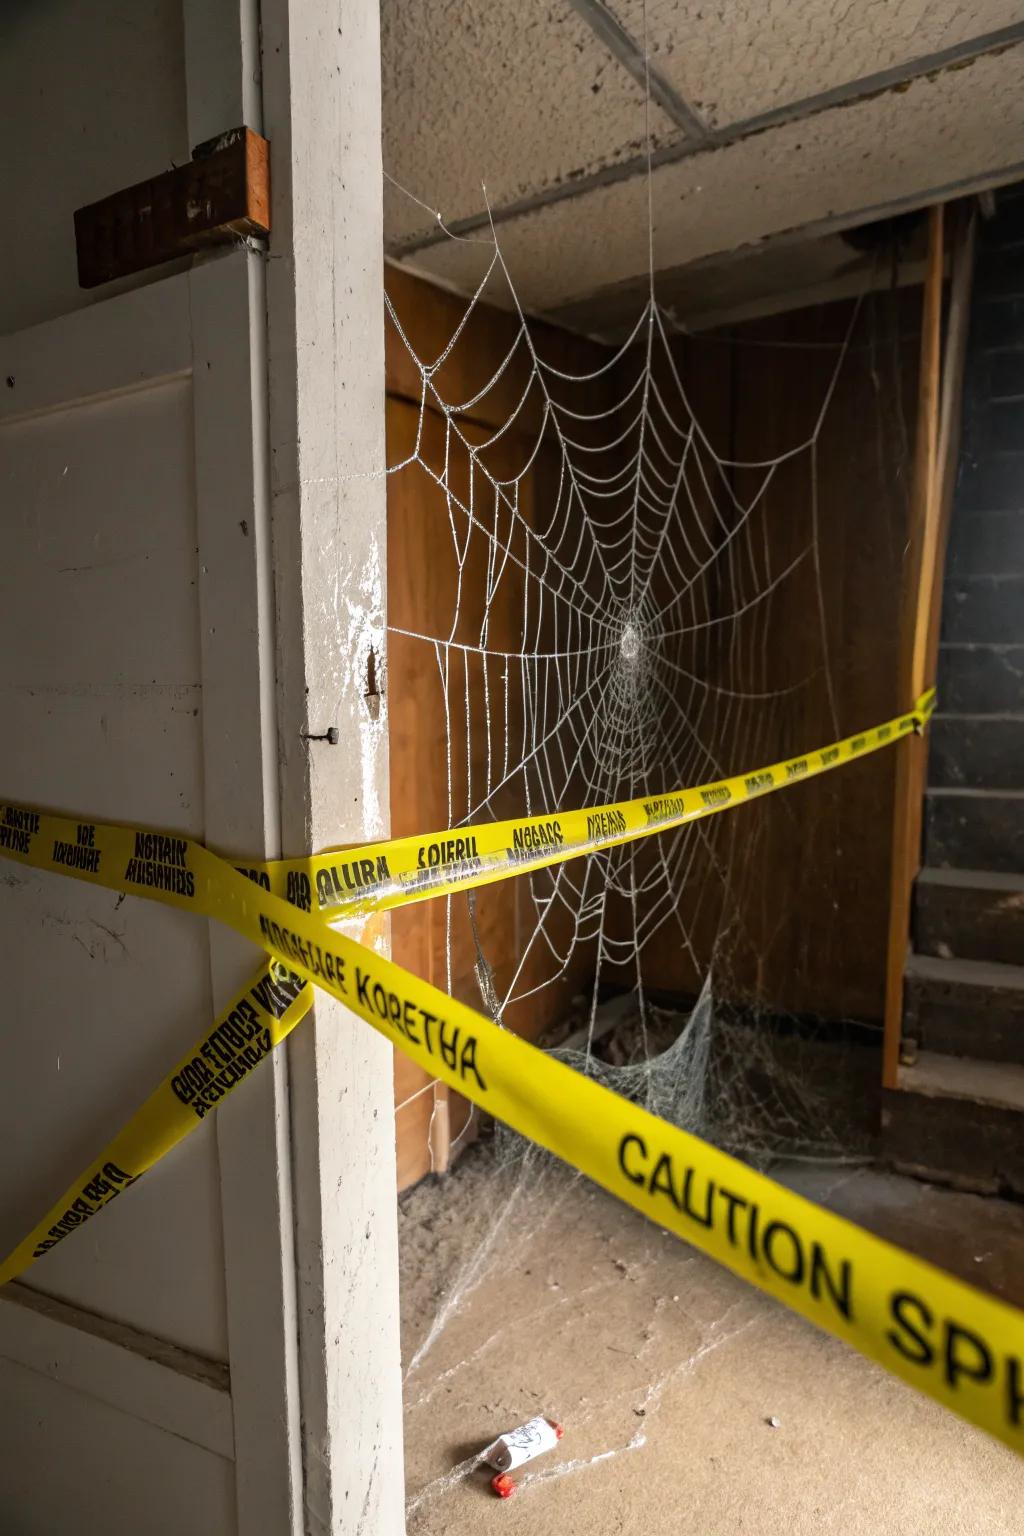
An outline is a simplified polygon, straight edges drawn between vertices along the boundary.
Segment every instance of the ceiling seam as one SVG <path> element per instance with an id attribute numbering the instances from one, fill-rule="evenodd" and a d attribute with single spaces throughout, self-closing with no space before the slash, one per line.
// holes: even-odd
<path id="1" fill-rule="evenodd" d="M 841 234 L 844 230 L 962 196 L 1016 182 L 1024 177 L 1024 161 L 1017 161 L 1007 165 L 875 204 L 864 206 L 776 231 L 734 247 L 713 251 L 668 269 L 662 274 L 667 280 L 709 268 L 718 270 L 771 251 L 834 234 Z M 567 324 L 564 316 L 576 303 L 590 303 L 604 294 L 627 291 L 637 283 L 634 276 L 604 289 L 595 290 L 583 298 L 543 312 L 543 318 L 550 324 Z"/>
<path id="2" fill-rule="evenodd" d="M 831 89 L 735 122 L 719 130 L 709 130 L 700 142 L 687 140 L 651 151 L 650 168 L 656 169 L 733 145 L 755 135 L 835 109 L 865 101 L 919 79 L 971 63 L 985 55 L 1002 52 L 1024 41 L 1024 21 L 851 81 Z M 646 174 L 648 163 L 646 154 L 588 173 L 493 209 L 446 222 L 445 230 L 456 236 L 470 234 L 493 223 L 503 223 L 541 209 Z M 388 244 L 388 253 L 398 261 L 445 241 L 446 232 L 431 230 L 424 235 Z M 579 0 L 569 0 L 577 9 Z"/>
<path id="3" fill-rule="evenodd" d="M 693 144 L 702 143 L 709 135 L 709 127 L 686 99 L 652 66 L 643 49 L 602 0 L 567 0 L 572 7 L 600 41 L 646 93 L 649 87 L 650 97 L 687 137 Z"/>
<path id="4" fill-rule="evenodd" d="M 732 136 L 745 137 L 873 96 L 940 72 L 970 63 L 984 55 L 1004 51 L 1024 40 L 1024 22 L 1018 22 L 993 32 L 981 35 L 885 69 L 739 121 L 722 131 L 732 143 Z"/>

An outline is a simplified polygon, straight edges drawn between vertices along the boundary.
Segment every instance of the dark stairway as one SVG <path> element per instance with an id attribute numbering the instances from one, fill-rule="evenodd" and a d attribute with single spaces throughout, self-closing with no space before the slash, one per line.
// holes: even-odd
<path id="1" fill-rule="evenodd" d="M 888 1161 L 910 1171 L 982 1191 L 1024 1193 L 1024 186 L 998 196 L 995 217 L 980 226 L 964 388 L 963 438 L 945 577 L 938 682 L 938 711 L 931 724 L 923 868 L 915 888 L 911 952 L 906 970 L 899 1088 L 884 1096 L 883 1151 Z"/>

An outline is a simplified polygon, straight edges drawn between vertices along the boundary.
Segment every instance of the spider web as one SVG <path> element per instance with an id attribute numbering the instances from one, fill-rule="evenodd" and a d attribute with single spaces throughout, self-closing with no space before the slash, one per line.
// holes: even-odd
<path id="1" fill-rule="evenodd" d="M 829 641 L 843 632 L 827 609 L 820 544 L 819 445 L 862 307 L 810 345 L 799 410 L 776 410 L 764 368 L 749 393 L 733 353 L 732 398 L 726 407 L 671 312 L 656 301 L 649 80 L 644 94 L 649 288 L 632 328 L 615 350 L 572 344 L 526 315 L 492 222 L 489 236 L 455 237 L 435 207 L 412 198 L 479 268 L 475 289 L 440 342 L 397 282 L 386 301 L 392 366 L 404 375 L 405 427 L 389 434 L 389 569 L 402 571 L 400 601 L 388 583 L 391 756 L 425 746 L 424 722 L 437 721 L 437 753 L 419 769 L 410 811 L 391 795 L 395 835 L 448 826 L 453 843 L 475 824 L 650 797 L 755 769 L 843 735 L 836 684 L 857 666 L 845 649 L 834 670 Z M 783 1159 L 841 1165 L 840 1183 L 870 1159 L 877 1056 L 814 1015 L 815 975 L 829 975 L 828 996 L 841 999 L 848 938 L 839 921 L 799 933 L 794 913 L 839 910 L 831 884 L 845 837 L 840 775 L 810 802 L 798 791 L 392 915 L 400 960 L 609 1087 L 733 1154 L 765 1167 Z M 669 1306 L 658 1229 L 626 1219 L 615 1269 L 638 1286 L 622 1335 L 592 1323 L 622 1365 L 613 1379 L 602 1374 L 591 1338 L 591 1306 L 613 1305 L 603 1244 L 617 1223 L 601 1190 L 512 1132 L 450 1105 L 447 1091 L 429 1083 L 396 1106 L 434 1095 L 426 1141 L 432 1170 L 452 1114 L 453 1151 L 475 1140 L 449 1181 L 421 1183 L 400 1201 L 404 1379 L 411 1440 L 409 1528 L 449 1529 L 448 1496 L 480 1466 L 478 1448 L 452 1444 L 464 1414 L 486 1410 L 486 1434 L 573 1401 L 573 1454 L 521 1476 L 520 1486 L 557 1479 L 645 1446 L 648 1416 L 706 1356 L 751 1328 L 758 1315 L 746 1293 L 722 1295 L 694 1259 Z M 908 459 L 895 326 L 891 425 L 878 418 L 878 485 L 888 485 Z M 764 457 L 741 454 L 744 404 L 753 406 Z M 865 362 L 878 401 L 881 364 L 872 327 Z M 770 423 L 802 419 L 794 440 L 771 441 Z M 901 557 L 885 521 L 891 579 L 897 583 Z M 690 1335 L 678 1339 L 673 1304 L 683 1307 Z M 391 196 L 413 196 L 388 175 Z"/>
<path id="2" fill-rule="evenodd" d="M 665 794 L 799 754 L 858 726 L 840 717 L 835 680 L 850 675 L 846 648 L 833 665 L 819 541 L 819 449 L 836 388 L 856 349 L 880 398 L 875 310 L 865 346 L 852 343 L 862 306 L 855 302 L 843 331 L 825 330 L 804 394 L 806 429 L 765 457 L 746 459 L 702 424 L 702 406 L 715 400 L 672 316 L 650 294 L 617 350 L 597 349 L 592 369 L 569 365 L 556 333 L 525 316 L 497 240 L 480 244 L 481 278 L 443 344 L 418 349 L 415 305 L 389 296 L 386 319 L 411 381 L 405 433 L 390 434 L 389 559 L 404 570 L 403 537 L 417 533 L 413 601 L 388 599 L 392 753 L 403 751 L 403 710 L 414 741 L 436 719 L 438 741 L 405 833 L 424 831 L 422 789 L 439 779 L 431 828 L 467 829 L 478 823 Z M 840 773 L 808 813 L 803 790 L 392 915 L 399 938 L 432 923 L 441 940 L 432 980 L 654 1113 L 761 1167 L 800 1162 L 840 1166 L 803 1172 L 841 1184 L 871 1160 L 877 1053 L 815 1014 L 789 1013 L 814 942 L 840 998 L 847 937 L 840 922 L 819 926 L 811 942 L 795 931 L 795 911 L 839 909 L 828 883 L 845 834 Z M 488 1434 L 570 1402 L 573 1454 L 523 1471 L 519 1487 L 538 1486 L 644 1448 L 652 1417 L 709 1354 L 741 1336 L 761 1315 L 746 1295 L 724 1300 L 698 1264 L 670 1300 L 659 1231 L 617 1224 L 583 1176 L 467 1106 L 451 1150 L 474 1144 L 445 1182 L 423 1181 L 400 1200 L 404 1377 L 410 1453 L 409 1529 L 446 1530 L 454 1491 L 475 1478 Z M 623 1336 L 594 1324 L 623 1369 L 610 1380 L 591 1359 L 589 1305 L 607 1299 L 607 1232 L 623 1233 L 613 1271 L 638 1286 Z M 879 416 L 878 484 L 907 457 L 898 405 L 888 446 Z M 448 1121 L 448 1099 L 435 1095 L 426 1140 L 433 1169 L 437 1120 Z M 460 1414 L 477 1413 L 482 1404 L 480 1446 L 462 1440 Z M 783 858 L 785 898 L 766 886 L 766 868 Z M 693 1337 L 675 1340 L 674 1304 L 685 1310 Z M 893 308 L 893 379 L 901 377 Z M 772 418 L 757 387 L 753 407 Z"/>
<path id="3" fill-rule="evenodd" d="M 484 275 L 451 335 L 433 358 L 420 358 L 397 305 L 387 297 L 387 319 L 419 382 L 414 436 L 387 472 L 429 481 L 429 557 L 449 572 L 418 608 L 415 624 L 389 623 L 392 641 L 420 652 L 415 709 L 444 722 L 443 811 L 448 827 L 662 795 L 805 750 L 807 695 L 823 690 L 834 735 L 839 736 L 818 558 L 817 447 L 859 310 L 855 307 L 806 437 L 754 463 L 720 453 L 698 419 L 681 366 L 673 317 L 650 295 L 625 341 L 588 372 L 571 372 L 550 358 L 550 333 L 527 320 L 495 236 L 484 245 Z M 746 1000 L 734 974 L 736 954 L 750 945 L 736 898 L 737 858 L 728 817 L 681 828 L 516 878 L 514 963 L 508 965 L 508 924 L 493 924 L 490 944 L 477 915 L 491 892 L 444 898 L 444 975 L 437 979 L 503 1023 L 538 1033 L 566 1060 L 668 1119 L 755 1161 L 779 1154 L 832 1159 L 861 1156 L 801 1068 L 800 1039 L 765 1025 L 763 999 Z M 449 386 L 468 374 L 485 302 L 513 317 L 499 362 L 473 392 L 459 398 Z M 809 637 L 797 669 L 773 644 L 773 625 L 796 604 L 810 615 Z M 803 464 L 801 515 L 768 494 L 781 469 Z M 467 995 L 459 953 L 472 943 L 474 984 Z M 749 814 L 742 825 L 747 861 L 759 829 Z M 453 1145 L 477 1129 L 471 1111 Z M 514 1137 L 507 1155 L 523 1155 Z"/>

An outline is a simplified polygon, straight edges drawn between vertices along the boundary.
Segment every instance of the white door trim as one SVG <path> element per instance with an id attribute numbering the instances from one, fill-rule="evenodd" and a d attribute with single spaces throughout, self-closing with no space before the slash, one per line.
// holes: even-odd
<path id="1" fill-rule="evenodd" d="M 272 857 L 280 852 L 273 606 L 266 452 L 265 310 L 262 257 L 243 249 L 196 267 L 189 276 L 191 306 L 206 840 L 215 850 L 242 860 Z M 236 1442 L 236 1488 L 240 1536 L 274 1536 L 301 1528 L 301 1463 L 287 1057 L 280 1050 L 239 1094 L 220 1107 L 215 1123 L 219 1156 L 229 1350 Z M 220 925 L 210 924 L 210 962 L 215 1009 L 226 1003 L 244 983 L 257 961 L 251 946 Z"/>
<path id="2" fill-rule="evenodd" d="M 269 497 L 265 271 L 263 254 L 242 247 L 226 257 L 195 264 L 189 277 L 193 347 L 197 517 L 199 534 L 203 733 L 207 841 L 219 851 L 243 859 L 280 855 L 280 788 L 277 751 L 274 606 Z M 287 1055 L 279 1050 L 245 1089 L 222 1107 L 216 1118 L 221 1195 L 229 1350 L 235 1433 L 236 1496 L 239 1536 L 302 1536 L 303 1482 Z M 258 0 L 183 0 L 188 134 L 191 147 L 241 125 L 263 131 Z M 226 930 L 210 924 L 210 963 L 215 1006 L 228 1001 L 252 967 L 252 949 Z"/>

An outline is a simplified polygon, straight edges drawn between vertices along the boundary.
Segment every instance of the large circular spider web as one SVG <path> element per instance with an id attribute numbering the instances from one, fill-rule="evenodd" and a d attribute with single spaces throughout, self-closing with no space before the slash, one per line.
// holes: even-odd
<path id="1" fill-rule="evenodd" d="M 415 437 L 388 468 L 391 476 L 426 475 L 433 488 L 432 548 L 447 550 L 452 579 L 412 627 L 394 621 L 391 634 L 431 655 L 434 698 L 416 702 L 443 720 L 446 822 L 453 830 L 487 820 L 649 797 L 751 768 L 815 744 L 802 736 L 807 690 L 824 690 L 834 735 L 838 734 L 818 559 L 817 446 L 856 318 L 856 306 L 806 436 L 755 463 L 719 452 L 697 417 L 678 356 L 672 319 L 650 295 L 626 341 L 588 372 L 569 372 L 546 356 L 547 332 L 527 322 L 496 238 L 485 251 L 484 276 L 443 348 L 420 359 L 398 306 L 387 299 L 388 322 L 415 371 L 419 393 Z M 736 834 L 721 817 L 519 877 L 530 896 L 513 967 L 497 967 L 477 926 L 475 896 L 446 897 L 446 975 L 438 979 L 453 988 L 453 903 L 468 901 L 479 1003 L 499 1022 L 526 1019 L 570 979 L 576 988 L 559 1050 L 574 1064 L 662 1115 L 745 1155 L 855 1156 L 796 1067 L 792 1040 L 779 1051 L 777 1030 L 757 1027 L 762 999 L 738 1013 L 732 961 L 744 935 L 735 900 Z M 465 399 L 445 388 L 460 352 L 471 351 L 484 302 L 497 303 L 515 318 L 500 361 Z M 808 642 L 796 671 L 773 645 L 773 626 L 797 604 L 809 613 Z M 798 460 L 805 465 L 799 509 L 768 494 L 779 473 Z M 657 982 L 667 952 L 692 979 L 685 1003 Z M 747 855 L 757 834 L 755 807 L 742 823 Z"/>

